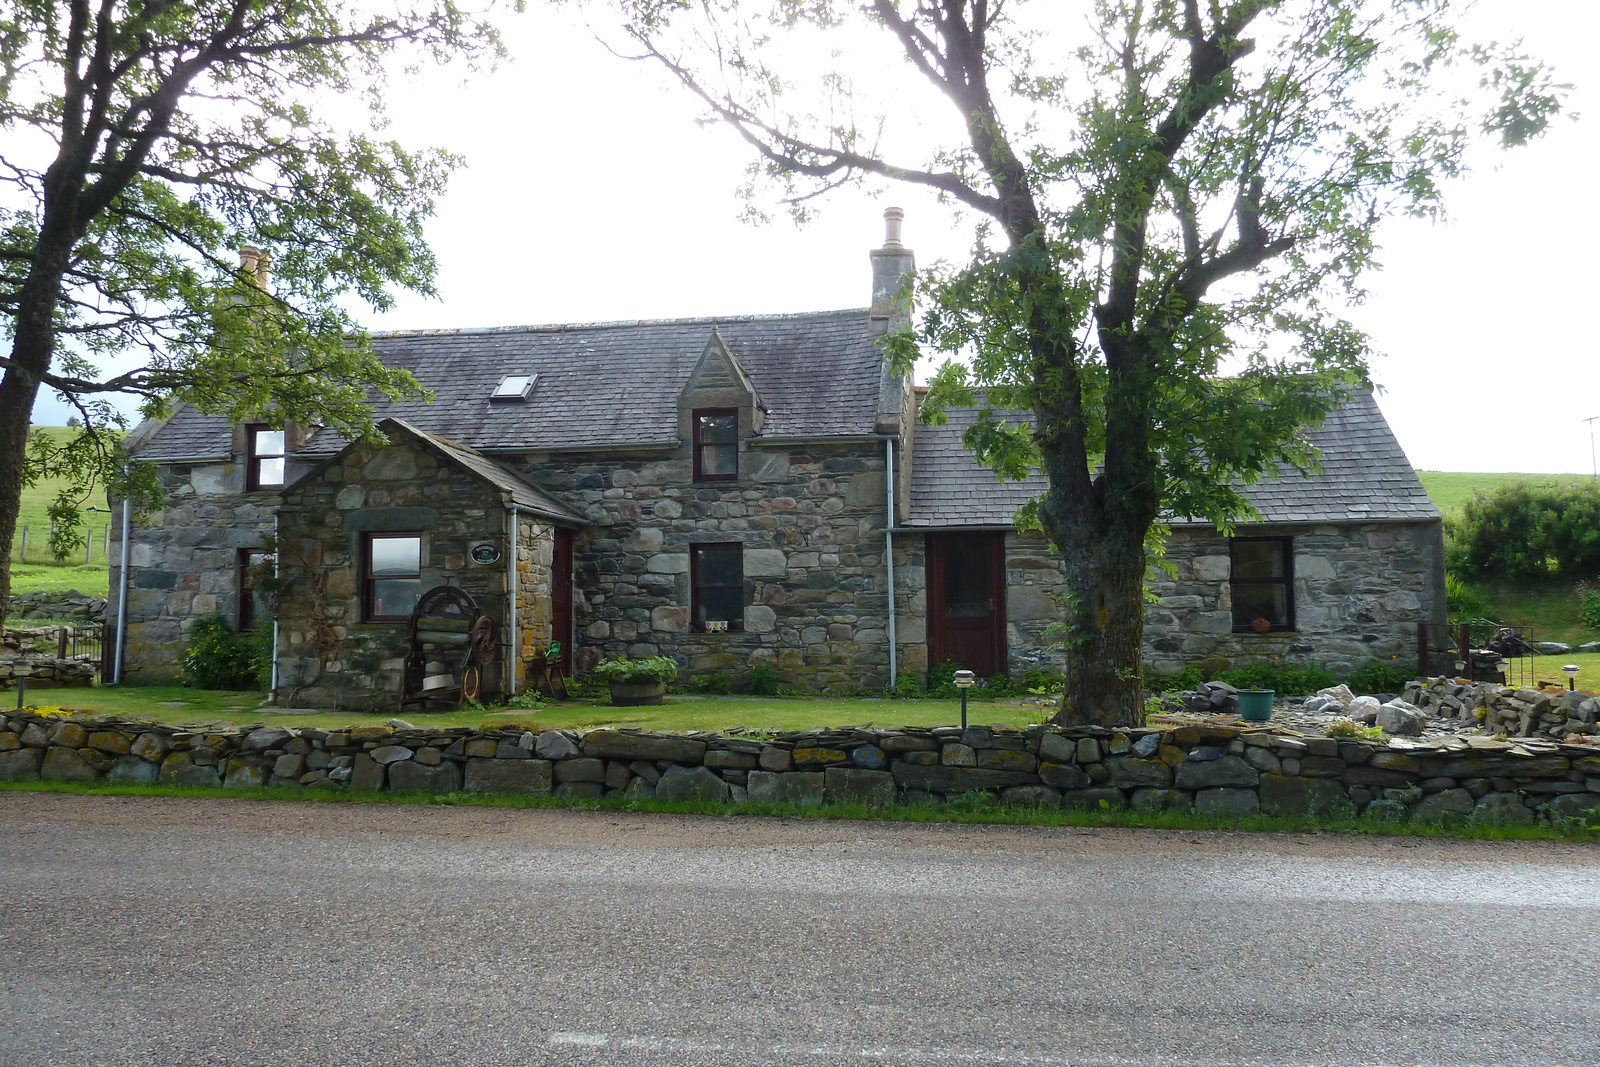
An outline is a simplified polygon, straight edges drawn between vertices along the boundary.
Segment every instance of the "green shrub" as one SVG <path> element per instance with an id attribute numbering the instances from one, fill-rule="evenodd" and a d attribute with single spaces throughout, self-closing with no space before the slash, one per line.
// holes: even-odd
<path id="1" fill-rule="evenodd" d="M 762 662 L 756 664 L 752 669 L 750 674 L 749 691 L 751 695 L 767 697 L 778 695 L 780 690 L 780 679 L 776 667 L 770 663 Z"/>
<path id="2" fill-rule="evenodd" d="M 1172 674 L 1166 674 L 1147 669 L 1144 673 L 1144 686 L 1147 693 L 1185 692 L 1195 690 L 1202 681 L 1206 680 L 1199 668 L 1195 666 L 1190 666 Z"/>
<path id="3" fill-rule="evenodd" d="M 1579 613 L 1579 618 L 1583 625 L 1592 631 L 1600 631 L 1600 587 L 1586 589 L 1581 595 Z"/>
<path id="4" fill-rule="evenodd" d="M 1337 683 L 1338 679 L 1331 671 L 1321 667 L 1306 667 L 1269 661 L 1260 661 L 1246 666 L 1222 672 L 1216 679 L 1240 689 L 1269 689 L 1283 696 L 1308 695 Z"/>
<path id="5" fill-rule="evenodd" d="M 1041 695 L 1057 694 L 1065 690 L 1065 679 L 1063 673 L 1042 669 L 1032 669 L 1023 674 L 1022 689 L 1030 694 Z"/>
<path id="6" fill-rule="evenodd" d="M 1447 598 L 1447 609 L 1452 615 L 1477 617 L 1485 614 L 1490 610 L 1487 598 L 1478 590 L 1457 574 L 1446 574 L 1445 587 Z"/>
<path id="7" fill-rule="evenodd" d="M 924 695 L 923 687 L 915 672 L 901 672 L 897 674 L 892 696 L 899 698 L 916 698 Z"/>
<path id="8" fill-rule="evenodd" d="M 695 680 L 694 684 L 696 691 L 705 694 L 716 694 L 723 695 L 732 693 L 732 678 L 726 670 L 710 673 Z"/>
<path id="9" fill-rule="evenodd" d="M 1451 562 L 1468 576 L 1480 574 L 1507 579 L 1534 579 L 1553 575 L 1570 578 L 1600 573 L 1600 484 L 1580 483 L 1561 486 L 1536 486 L 1524 481 L 1501 484 L 1491 494 L 1476 493 L 1463 507 L 1460 517 L 1449 520 Z"/>
<path id="10" fill-rule="evenodd" d="M 592 673 L 603 682 L 657 679 L 671 681 L 676 677 L 678 670 L 677 662 L 667 656 L 655 656 L 634 660 L 621 657 L 603 661 L 595 666 Z"/>
<path id="11" fill-rule="evenodd" d="M 265 628 L 253 635 L 234 633 L 220 614 L 197 618 L 190 631 L 189 642 L 180 661 L 181 677 L 184 685 L 196 688 L 228 690 L 253 690 L 258 688 L 263 669 L 263 659 L 270 657 L 270 630 Z M 262 640 L 259 635 L 264 631 L 267 635 L 267 657 L 261 655 Z"/>
<path id="12" fill-rule="evenodd" d="M 954 673 L 962 667 L 952 660 L 945 660 L 928 670 L 925 689 L 928 696 L 946 698 L 959 697 L 959 691 L 953 684 Z"/>
<path id="13" fill-rule="evenodd" d="M 1396 693 L 1402 690 L 1407 683 L 1413 680 L 1413 673 L 1409 668 L 1399 667 L 1395 661 L 1374 660 L 1352 673 L 1345 682 L 1357 695 L 1377 693 Z"/>

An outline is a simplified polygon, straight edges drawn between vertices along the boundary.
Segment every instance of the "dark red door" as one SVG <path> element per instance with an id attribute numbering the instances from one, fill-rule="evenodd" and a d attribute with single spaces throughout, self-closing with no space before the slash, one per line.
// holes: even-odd
<path id="1" fill-rule="evenodd" d="M 552 613 L 552 639 L 561 643 L 560 663 L 562 672 L 567 676 L 571 676 L 573 632 L 573 530 L 557 528 L 555 532 L 551 579 Z"/>
<path id="2" fill-rule="evenodd" d="M 929 534 L 928 559 L 930 650 L 933 665 L 949 660 L 983 678 L 1006 670 L 1004 534 L 1000 532 Z"/>

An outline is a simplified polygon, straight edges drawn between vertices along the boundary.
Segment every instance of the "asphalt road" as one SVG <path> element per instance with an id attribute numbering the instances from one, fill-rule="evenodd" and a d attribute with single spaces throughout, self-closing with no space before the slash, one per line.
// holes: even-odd
<path id="1" fill-rule="evenodd" d="M 1593 1065 L 1600 1061 L 1600 848 L 1576 845 L 1357 840 L 1323 837 L 837 823 L 427 807 L 0 794 L 0 1064 L 11 1065 L 727 1065 L 1351 1065 Z"/>

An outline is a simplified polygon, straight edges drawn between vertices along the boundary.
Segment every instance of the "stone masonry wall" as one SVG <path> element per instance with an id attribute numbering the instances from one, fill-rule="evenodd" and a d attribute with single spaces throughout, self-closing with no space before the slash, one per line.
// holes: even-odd
<path id="1" fill-rule="evenodd" d="M 1168 539 L 1167 557 L 1177 576 L 1155 571 L 1150 587 L 1160 600 L 1146 608 L 1145 661 L 1160 672 L 1173 673 L 1206 657 L 1221 657 L 1236 665 L 1273 659 L 1344 671 L 1364 665 L 1374 658 L 1414 661 L 1417 622 L 1432 619 L 1444 606 L 1435 578 L 1441 548 L 1437 524 L 1352 524 L 1250 529 L 1252 535 L 1293 536 L 1295 631 L 1263 634 L 1233 632 L 1229 579 L 1231 566 L 1227 539 L 1211 528 L 1177 528 Z M 1060 618 L 1056 599 L 1066 590 L 1060 564 L 1040 535 L 1013 533 L 1006 536 L 1008 664 L 1014 676 L 1031 669 L 1062 669 L 1066 661 L 1060 638 L 1048 630 Z M 898 627 L 903 670 L 927 670 L 925 537 L 905 533 L 896 537 Z"/>
<path id="2" fill-rule="evenodd" d="M 279 595 L 279 699 L 285 703 L 354 708 L 392 705 L 399 692 L 404 622 L 363 622 L 361 599 L 361 552 L 364 532 L 423 532 L 422 590 L 453 583 L 474 596 L 484 611 L 506 624 L 508 512 L 498 491 L 420 444 L 402 441 L 385 445 L 361 445 L 286 490 L 280 514 L 280 572 L 285 584 Z M 484 567 L 471 562 L 467 552 L 476 543 L 493 543 L 501 549 L 501 561 Z M 502 690 L 503 668 L 484 672 L 485 693 Z M 530 523 L 529 542 L 548 541 L 551 528 Z M 533 610 L 524 622 L 537 628 L 540 615 Z M 538 581 L 537 560 L 523 578 Z M 548 640 L 548 606 L 546 597 L 543 639 Z M 549 555 L 543 556 L 547 576 Z"/>
<path id="3" fill-rule="evenodd" d="M 1044 807 L 1185 808 L 1224 814 L 1362 813 L 1433 820 L 1456 816 L 1529 823 L 1545 811 L 1566 818 L 1600 807 L 1600 754 L 1592 746 L 1451 736 L 1425 742 L 1369 743 L 1220 726 L 1138 730 L 972 727 L 814 730 L 765 738 L 708 733 L 656 734 L 608 729 L 576 732 L 357 726 L 334 730 L 269 726 L 217 729 L 111 719 L 66 719 L 23 712 L 0 715 L 0 780 L 169 782 L 177 785 L 446 793 L 457 792 L 765 803 L 938 803 L 979 793 L 1002 803 Z"/>
<path id="4" fill-rule="evenodd" d="M 123 665 L 124 681 L 135 684 L 164 684 L 178 679 L 180 656 L 194 619 L 219 613 L 235 625 L 238 620 L 238 554 L 241 549 L 259 548 L 271 533 L 279 499 L 275 492 L 245 492 L 245 467 L 240 463 L 162 464 L 158 472 L 168 502 L 166 507 L 130 524 L 129 562 L 133 574 L 128 591 L 128 623 Z M 115 619 L 121 567 L 121 504 L 111 519 L 115 538 L 110 558 L 111 619 Z"/>
<path id="5" fill-rule="evenodd" d="M 694 483 L 688 450 L 603 454 L 531 454 L 514 464 L 522 475 L 588 518 L 593 525 L 577 532 L 574 545 L 576 669 L 587 672 L 603 657 L 669 655 L 680 661 L 684 681 L 722 670 L 738 676 L 760 662 L 774 663 L 784 684 L 814 690 L 880 689 L 888 682 L 887 605 L 882 559 L 885 512 L 885 463 L 881 444 L 752 446 L 740 451 L 738 482 Z M 703 634 L 690 630 L 690 545 L 705 542 L 740 542 L 744 545 L 745 609 L 743 633 Z"/>

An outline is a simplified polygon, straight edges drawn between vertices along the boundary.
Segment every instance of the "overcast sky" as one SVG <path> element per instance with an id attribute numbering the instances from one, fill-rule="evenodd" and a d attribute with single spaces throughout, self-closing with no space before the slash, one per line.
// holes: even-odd
<path id="1" fill-rule="evenodd" d="M 534 7 L 508 26 L 513 62 L 460 88 L 456 78 L 424 77 L 392 93 L 393 134 L 405 143 L 442 145 L 467 157 L 428 231 L 441 265 L 438 301 L 404 296 L 392 312 L 365 317 L 372 329 L 443 328 L 817 310 L 861 306 L 869 299 L 868 249 L 881 243 L 883 206 L 906 208 L 905 237 L 922 264 L 961 257 L 970 239 L 932 199 L 900 186 L 876 200 L 848 189 L 823 202 L 819 219 L 800 229 L 785 220 L 757 228 L 740 221 L 736 191 L 748 156 L 728 130 L 695 126 L 695 108 L 654 69 L 610 56 L 570 16 Z M 1600 246 L 1600 208 L 1593 190 L 1597 158 L 1594 40 L 1600 37 L 1600 5 L 1587 0 L 1484 0 L 1471 26 L 1477 38 L 1517 36 L 1577 87 L 1571 106 L 1584 117 L 1517 152 L 1477 151 L 1474 172 L 1450 190 L 1448 223 L 1394 221 L 1381 233 L 1386 270 L 1371 280 L 1371 300 L 1353 314 L 1386 355 L 1373 368 L 1382 407 L 1414 465 L 1423 470 L 1590 472 L 1589 416 L 1600 416 L 1600 346 L 1583 322 L 1595 304 L 1594 250 Z M 66 414 L 42 398 L 35 422 L 60 422 Z"/>

